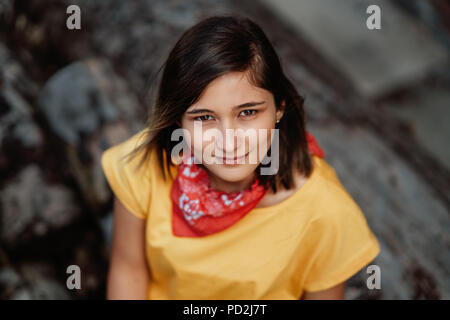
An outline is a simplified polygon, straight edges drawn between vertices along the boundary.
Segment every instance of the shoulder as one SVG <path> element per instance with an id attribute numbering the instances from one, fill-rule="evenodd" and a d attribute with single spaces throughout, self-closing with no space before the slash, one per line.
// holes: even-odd
<path id="1" fill-rule="evenodd" d="M 360 207 L 341 182 L 335 170 L 325 159 L 314 157 L 314 192 L 315 198 L 313 202 L 317 209 L 315 213 L 314 218 L 318 224 L 337 224 L 342 220 L 346 219 L 351 223 L 352 221 L 364 225 L 366 224 L 364 216 Z"/>
<path id="2" fill-rule="evenodd" d="M 317 195 L 312 201 L 314 207 L 313 216 L 308 230 L 308 234 L 305 238 L 312 245 L 311 256 L 311 263 L 305 284 L 305 291 L 317 291 L 330 288 L 348 279 L 375 258 L 380 251 L 379 242 L 369 226 L 361 209 L 340 182 L 334 169 L 323 159 L 316 159 L 315 185 L 313 192 Z"/>
<path id="3" fill-rule="evenodd" d="M 120 143 L 110 147 L 102 152 L 101 163 L 105 173 L 112 170 L 116 173 L 120 173 L 128 175 L 130 177 L 139 178 L 137 177 L 148 178 L 150 175 L 149 168 L 153 163 L 154 154 L 150 153 L 144 163 L 138 169 L 138 165 L 146 154 L 143 149 L 133 157 L 130 157 L 130 153 L 146 140 L 146 131 L 142 130 L 132 136 L 126 140 Z"/>
<path id="4" fill-rule="evenodd" d="M 379 252 L 379 246 L 375 236 L 372 231 L 362 210 L 350 194 L 344 187 L 338 177 L 334 168 L 323 159 L 319 158 L 315 158 L 316 182 L 315 181 L 314 193 L 318 195 L 313 201 L 314 208 L 310 228 L 311 235 L 320 243 L 326 246 L 335 246 L 350 256 L 356 252 L 362 252 L 370 249 L 372 254 Z"/>
<path id="5" fill-rule="evenodd" d="M 137 216 L 141 217 L 145 216 L 151 187 L 153 172 L 155 165 L 155 156 L 152 152 L 145 157 L 144 149 L 137 153 L 135 157 L 128 158 L 128 155 L 136 148 L 145 141 L 147 130 L 142 130 L 120 143 L 110 147 L 103 152 L 101 158 L 101 165 L 105 176 L 114 194 L 125 206 L 130 211 Z M 142 166 L 138 166 L 144 156 Z"/>
<path id="6" fill-rule="evenodd" d="M 131 136 L 127 139 L 119 143 L 109 147 L 103 151 L 102 157 L 102 161 L 113 160 L 124 161 L 119 159 L 123 157 L 140 145 L 145 140 L 147 132 L 146 130 L 141 130 Z"/>

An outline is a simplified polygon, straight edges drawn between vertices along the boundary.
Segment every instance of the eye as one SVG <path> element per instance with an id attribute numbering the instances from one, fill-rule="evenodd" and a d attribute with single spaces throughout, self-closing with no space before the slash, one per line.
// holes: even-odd
<path id="1" fill-rule="evenodd" d="M 211 119 L 206 119 L 203 117 L 209 117 L 213 118 L 209 115 L 204 115 L 200 116 L 196 117 L 195 116 L 194 121 L 207 121 Z"/>
<path id="2" fill-rule="evenodd" d="M 240 116 L 241 114 L 245 117 L 248 117 L 254 115 L 259 111 L 257 110 L 248 109 L 246 110 L 241 111 Z M 243 113 L 245 114 L 242 114 Z"/>

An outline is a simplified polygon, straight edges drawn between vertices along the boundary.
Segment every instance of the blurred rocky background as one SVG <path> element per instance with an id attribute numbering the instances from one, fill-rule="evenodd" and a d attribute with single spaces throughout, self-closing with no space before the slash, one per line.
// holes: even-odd
<path id="1" fill-rule="evenodd" d="M 347 1 L 329 0 L 262 0 L 258 1 L 168 0 L 0 0 L 0 299 L 104 299 L 112 222 L 112 195 L 101 170 L 99 159 L 103 150 L 126 139 L 143 128 L 152 91 L 156 90 L 159 69 L 174 43 L 183 32 L 198 21 L 211 15 L 236 13 L 249 16 L 264 29 L 278 52 L 286 73 L 306 98 L 307 125 L 325 151 L 327 159 L 335 168 L 344 185 L 362 209 L 381 246 L 381 253 L 373 262 L 381 267 L 381 290 L 368 290 L 365 283 L 367 275 L 364 268 L 348 281 L 347 299 L 450 299 L 450 220 L 450 75 L 449 60 L 450 38 L 450 4 L 444 0 Z M 71 265 L 79 265 L 82 273 L 81 290 L 70 290 L 66 288 L 67 268 Z M 81 7 L 81 30 L 67 30 L 67 7 L 73 3 Z M 376 3 L 381 9 L 381 30 L 366 29 L 367 7 Z"/>

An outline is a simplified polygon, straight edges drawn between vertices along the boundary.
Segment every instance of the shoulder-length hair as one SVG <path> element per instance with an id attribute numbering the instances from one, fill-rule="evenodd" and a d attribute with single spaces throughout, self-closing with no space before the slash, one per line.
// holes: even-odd
<path id="1" fill-rule="evenodd" d="M 261 185 L 269 184 L 275 193 L 280 185 L 288 190 L 294 186 L 294 168 L 307 177 L 312 173 L 312 161 L 307 145 L 303 104 L 304 100 L 284 74 L 277 54 L 262 29 L 249 18 L 237 15 L 225 15 L 206 18 L 184 32 L 175 45 L 163 65 L 163 73 L 155 101 L 150 111 L 150 115 L 146 123 L 146 135 L 142 143 L 126 156 L 134 157 L 139 151 L 144 151 L 144 155 L 138 165 L 139 168 L 155 147 L 164 180 L 166 179 L 166 171 L 173 178 L 169 169 L 172 164 L 170 155 L 172 148 L 179 142 L 170 140 L 173 130 L 180 128 L 177 123 L 190 105 L 194 104 L 211 81 L 229 72 L 246 72 L 251 84 L 269 91 L 273 94 L 276 108 L 281 108 L 281 101 L 285 102 L 284 115 L 276 127 L 279 129 L 279 171 L 273 175 L 260 175 L 258 166 L 257 174 Z"/>

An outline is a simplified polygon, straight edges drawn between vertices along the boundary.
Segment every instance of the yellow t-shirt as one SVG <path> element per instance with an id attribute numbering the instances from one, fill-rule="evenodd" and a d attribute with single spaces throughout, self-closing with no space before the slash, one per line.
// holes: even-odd
<path id="1" fill-rule="evenodd" d="M 334 170 L 324 159 L 314 156 L 314 168 L 312 174 L 302 187 L 284 201 L 269 207 L 255 208 L 237 222 L 223 231 L 203 237 L 194 238 L 173 236 L 171 227 L 172 205 L 170 198 L 171 180 L 164 181 L 154 151 L 140 171 L 133 171 L 133 166 L 139 161 L 139 156 L 126 164 L 119 159 L 142 142 L 143 130 L 127 140 L 106 150 L 102 156 L 102 167 L 111 188 L 116 196 L 133 215 L 146 221 L 146 253 L 151 273 L 147 299 L 299 299 L 305 290 L 311 292 L 327 289 L 348 279 L 374 259 L 380 251 L 379 243 L 367 224 L 362 211 L 340 183 Z M 176 177 L 176 166 L 172 166 L 171 170 Z"/>

